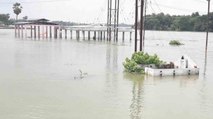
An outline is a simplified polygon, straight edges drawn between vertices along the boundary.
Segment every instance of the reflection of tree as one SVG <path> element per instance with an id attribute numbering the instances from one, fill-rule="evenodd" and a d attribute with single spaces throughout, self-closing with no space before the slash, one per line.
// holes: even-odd
<path id="1" fill-rule="evenodd" d="M 130 118 L 133 119 L 141 119 L 143 106 L 143 96 L 144 90 L 143 86 L 144 76 L 142 75 L 135 75 L 126 73 L 125 76 L 127 78 L 131 80 L 132 81 L 133 81 L 132 97 L 132 102 L 130 106 Z"/>
<path id="2" fill-rule="evenodd" d="M 142 114 L 142 107 L 143 109 L 142 102 L 143 104 L 142 95 L 143 93 L 142 82 L 134 82 L 133 86 L 132 95 L 133 93 L 132 104 L 130 106 L 130 113 L 131 119 L 140 119 Z"/>

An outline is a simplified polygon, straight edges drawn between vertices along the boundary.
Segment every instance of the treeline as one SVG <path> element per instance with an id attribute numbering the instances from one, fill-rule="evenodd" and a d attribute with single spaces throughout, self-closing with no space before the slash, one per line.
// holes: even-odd
<path id="1" fill-rule="evenodd" d="M 10 15 L 8 14 L 0 14 L 0 25 L 7 25 L 5 26 L 13 24 L 15 20 L 10 19 Z"/>
<path id="2" fill-rule="evenodd" d="M 187 15 L 182 16 L 178 15 L 177 17 L 176 15 L 170 16 L 172 15 L 162 13 L 149 15 L 146 16 L 145 27 L 146 30 L 157 30 L 174 31 L 206 31 L 207 25 L 207 15 L 201 15 L 197 12 L 196 12 L 186 16 Z M 210 13 L 209 28 L 210 31 L 213 31 L 213 13 Z"/>
<path id="3" fill-rule="evenodd" d="M 16 22 L 26 22 L 30 21 L 28 20 L 28 16 L 24 16 L 22 19 L 14 20 L 16 19 L 11 19 L 9 14 L 0 14 L 0 26 L 7 26 L 12 25 Z M 81 25 L 88 25 L 85 23 L 77 23 L 73 22 L 59 21 L 52 21 L 52 22 L 65 26 Z"/>

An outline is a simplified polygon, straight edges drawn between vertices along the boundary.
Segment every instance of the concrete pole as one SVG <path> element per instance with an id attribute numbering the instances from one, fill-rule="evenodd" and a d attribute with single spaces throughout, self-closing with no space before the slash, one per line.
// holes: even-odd
<path id="1" fill-rule="evenodd" d="M 210 0 L 206 0 L 208 1 L 208 11 L 207 20 L 207 24 L 206 37 L 206 41 L 205 54 L 207 56 L 208 47 L 208 43 L 209 29 L 209 25 L 210 11 Z"/>
<path id="2" fill-rule="evenodd" d="M 78 31 L 76 29 L 76 38 L 78 41 Z"/>
<path id="3" fill-rule="evenodd" d="M 60 39 L 62 39 L 62 28 L 60 26 L 59 31 L 60 32 L 59 35 Z"/>
<path id="4" fill-rule="evenodd" d="M 93 40 L 96 40 L 96 31 L 94 31 L 94 35 Z"/>
<path id="5" fill-rule="evenodd" d="M 67 29 L 65 29 L 65 39 L 67 39 Z"/>
<path id="6" fill-rule="evenodd" d="M 123 32 L 122 35 L 122 39 L 124 42 L 125 36 L 125 32 Z"/>
<path id="7" fill-rule="evenodd" d="M 17 25 L 15 25 L 15 37 L 17 37 Z"/>
<path id="8" fill-rule="evenodd" d="M 41 28 L 42 32 L 41 30 L 42 39 L 44 39 L 45 31 L 44 33 L 45 29 L 44 31 L 44 25 L 41 26 L 42 30 Z"/>
<path id="9" fill-rule="evenodd" d="M 70 39 L 72 39 L 72 30 L 70 30 Z"/>
<path id="10" fill-rule="evenodd" d="M 51 40 L 52 36 L 52 28 L 53 27 L 49 26 L 49 37 Z"/>
<path id="11" fill-rule="evenodd" d="M 23 25 L 21 25 L 21 38 L 23 38 L 23 29 L 24 29 Z"/>
<path id="12" fill-rule="evenodd" d="M 38 39 L 40 39 L 40 26 L 38 26 Z"/>
<path id="13" fill-rule="evenodd" d="M 31 29 L 33 29 L 31 24 L 30 26 L 30 37 L 33 38 L 33 30 Z"/>
<path id="14" fill-rule="evenodd" d="M 90 31 L 88 31 L 88 40 L 90 40 Z"/>
<path id="15" fill-rule="evenodd" d="M 100 31 L 100 33 L 101 37 L 100 35 L 102 41 L 102 38 L 103 34 L 102 33 L 104 32 Z"/>
<path id="16" fill-rule="evenodd" d="M 144 0 L 141 0 L 141 14 L 140 27 L 140 51 L 143 51 L 143 41 L 144 40 L 143 37 L 144 39 L 143 34 L 144 36 L 143 31 L 144 27 L 143 29 L 144 24 L 143 26 L 144 22 L 143 16 L 144 10 Z"/>
<path id="17" fill-rule="evenodd" d="M 105 31 L 103 31 L 103 36 L 105 41 L 106 36 L 105 38 Z"/>
<path id="18" fill-rule="evenodd" d="M 25 38 L 27 38 L 27 28 L 26 24 L 24 28 L 25 32 Z"/>
<path id="19" fill-rule="evenodd" d="M 130 32 L 130 40 L 132 40 L 132 32 Z"/>
<path id="20" fill-rule="evenodd" d="M 138 28 L 137 26 L 138 22 L 137 24 L 138 20 L 138 0 L 134 0 L 136 1 L 135 8 L 135 52 L 137 52 L 137 30 Z"/>
<path id="21" fill-rule="evenodd" d="M 85 40 L 85 31 L 82 31 L 83 36 L 83 40 Z"/>
<path id="22" fill-rule="evenodd" d="M 36 39 L 37 35 L 36 36 L 37 33 L 36 32 L 37 30 L 35 25 L 34 28 L 34 39 Z"/>
<path id="23" fill-rule="evenodd" d="M 20 25 L 17 25 L 18 29 L 18 38 L 20 38 Z"/>
<path id="24" fill-rule="evenodd" d="M 48 26 L 46 24 L 46 39 L 48 39 Z"/>

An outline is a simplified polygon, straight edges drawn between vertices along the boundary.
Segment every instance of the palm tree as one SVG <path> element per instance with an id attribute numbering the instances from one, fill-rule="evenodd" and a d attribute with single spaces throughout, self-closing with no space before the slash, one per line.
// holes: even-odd
<path id="1" fill-rule="evenodd" d="M 16 3 L 14 4 L 13 5 L 13 10 L 16 15 L 16 20 L 18 20 L 18 16 L 21 12 L 22 11 L 22 7 L 20 3 Z"/>

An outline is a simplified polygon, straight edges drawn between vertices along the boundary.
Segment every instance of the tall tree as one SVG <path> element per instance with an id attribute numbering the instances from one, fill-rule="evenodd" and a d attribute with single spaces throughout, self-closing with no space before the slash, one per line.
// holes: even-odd
<path id="1" fill-rule="evenodd" d="M 13 4 L 13 10 L 16 15 L 16 20 L 18 20 L 18 16 L 22 11 L 22 7 L 20 3 L 17 3 Z"/>

